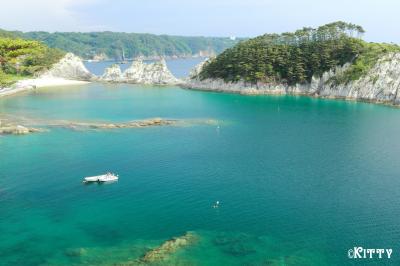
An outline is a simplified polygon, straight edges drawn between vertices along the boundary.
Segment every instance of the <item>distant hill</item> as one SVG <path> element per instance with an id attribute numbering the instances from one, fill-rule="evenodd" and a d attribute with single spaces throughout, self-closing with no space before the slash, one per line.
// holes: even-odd
<path id="1" fill-rule="evenodd" d="M 99 58 L 100 59 L 110 59 L 135 58 L 141 56 L 145 57 L 168 56 L 186 57 L 187 56 L 208 56 L 220 53 L 226 49 L 231 47 L 238 43 L 239 39 L 218 37 L 191 37 L 130 33 L 112 32 L 91 32 L 87 33 L 71 32 L 59 32 L 51 33 L 39 31 L 37 32 L 26 32 L 12 31 L 14 32 L 0 30 L 0 36 L 8 37 L 12 36 L 40 41 L 52 48 L 56 48 L 73 53 L 87 59 Z"/>

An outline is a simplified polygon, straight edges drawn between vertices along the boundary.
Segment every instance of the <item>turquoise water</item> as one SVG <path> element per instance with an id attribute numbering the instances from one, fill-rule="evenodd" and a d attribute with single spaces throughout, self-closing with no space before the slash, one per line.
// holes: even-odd
<path id="1" fill-rule="evenodd" d="M 0 99 L 0 113 L 44 120 L 62 119 L 84 121 L 125 121 L 155 117 L 183 119 L 216 119 L 220 127 L 210 124 L 88 131 L 52 128 L 47 132 L 21 136 L 0 136 L 0 265 L 135 265 L 147 251 L 160 245 L 166 240 L 192 232 L 198 237 L 197 241 L 170 254 L 165 260 L 154 265 L 361 265 L 369 263 L 400 264 L 400 223 L 400 180 L 399 176 L 400 154 L 400 110 L 379 105 L 288 96 L 245 96 L 184 90 L 174 87 L 154 87 L 124 84 L 118 85 L 91 84 L 63 89 L 41 89 L 34 92 Z M 370 248 L 393 248 L 392 259 L 354 261 L 347 258 L 347 250 L 355 246 Z M 117 183 L 103 185 L 82 185 L 82 176 L 98 174 L 112 170 L 121 176 Z M 219 209 L 211 207 L 218 199 L 221 203 Z"/>

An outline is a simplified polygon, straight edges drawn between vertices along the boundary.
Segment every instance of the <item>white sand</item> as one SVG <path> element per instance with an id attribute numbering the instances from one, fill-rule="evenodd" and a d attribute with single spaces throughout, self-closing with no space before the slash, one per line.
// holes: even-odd
<path id="1" fill-rule="evenodd" d="M 31 90 L 37 88 L 50 87 L 61 86 L 78 85 L 90 83 L 88 81 L 68 80 L 68 79 L 48 77 L 40 77 L 42 78 L 32 79 L 21 80 L 9 88 L 0 88 L 0 97 L 14 94 L 25 91 Z"/>

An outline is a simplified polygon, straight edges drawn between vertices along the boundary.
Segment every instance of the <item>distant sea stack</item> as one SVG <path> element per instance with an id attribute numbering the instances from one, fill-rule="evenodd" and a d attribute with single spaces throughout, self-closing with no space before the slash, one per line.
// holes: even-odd
<path id="1" fill-rule="evenodd" d="M 154 63 L 146 64 L 141 60 L 137 60 L 133 61 L 131 66 L 126 70 L 123 73 L 118 65 L 113 65 L 105 70 L 104 74 L 100 77 L 99 81 L 114 82 L 119 82 L 139 84 L 169 85 L 181 84 L 181 81 L 175 77 L 169 70 L 164 59 L 162 59 L 159 61 Z"/>
<path id="2" fill-rule="evenodd" d="M 281 94 L 304 95 L 327 98 L 337 98 L 395 105 L 400 105 L 400 47 L 392 44 L 386 44 L 368 43 L 355 36 L 364 33 L 363 29 L 359 26 L 342 22 L 335 22 L 316 28 L 304 28 L 293 33 L 279 34 L 268 34 L 242 42 L 231 49 L 227 50 L 215 58 L 207 60 L 199 65 L 193 70 L 183 86 L 190 89 L 194 89 L 245 94 Z"/>

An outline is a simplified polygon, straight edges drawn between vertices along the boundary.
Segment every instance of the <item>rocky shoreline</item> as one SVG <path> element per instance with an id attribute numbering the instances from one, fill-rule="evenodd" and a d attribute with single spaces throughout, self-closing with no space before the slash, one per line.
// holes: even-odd
<path id="1" fill-rule="evenodd" d="M 353 100 L 397 106 L 400 105 L 400 53 L 393 53 L 383 56 L 369 71 L 366 75 L 357 80 L 342 84 L 335 84 L 332 79 L 341 75 L 350 65 L 339 66 L 325 73 L 320 77 L 313 77 L 310 83 L 293 85 L 279 84 L 268 84 L 262 83 L 252 84 L 241 81 L 234 83 L 227 83 L 220 79 L 213 79 L 201 80 L 197 77 L 206 61 L 202 62 L 192 70 L 188 78 L 181 80 L 176 78 L 169 70 L 164 59 L 154 63 L 147 64 L 140 60 L 134 61 L 126 71 L 122 72 L 119 65 L 113 65 L 105 70 L 104 74 L 98 77 L 88 71 L 79 57 L 69 53 L 49 70 L 38 78 L 19 81 L 11 88 L 0 89 L 0 97 L 14 94 L 19 92 L 41 87 L 83 84 L 89 82 L 102 82 L 159 85 L 178 85 L 183 88 L 188 89 L 250 95 L 301 95 L 322 98 Z"/>
<path id="2" fill-rule="evenodd" d="M 202 65 L 200 65 L 192 72 L 190 77 L 182 87 L 188 89 L 250 95 L 301 95 L 322 98 L 351 100 L 382 104 L 396 106 L 400 106 L 400 94 L 398 93 L 400 89 L 400 53 L 392 53 L 383 57 L 369 70 L 368 74 L 357 80 L 342 84 L 336 84 L 332 82 L 332 78 L 339 76 L 350 66 L 347 64 L 324 73 L 321 77 L 314 77 L 310 83 L 306 84 L 297 84 L 293 86 L 289 86 L 284 84 L 265 84 L 261 83 L 255 84 L 250 84 L 242 81 L 235 83 L 227 83 L 220 79 L 213 79 L 201 80 L 196 76 L 201 70 Z"/>
<path id="3" fill-rule="evenodd" d="M 181 84 L 184 82 L 178 79 L 170 72 L 164 59 L 158 61 L 153 63 L 145 63 L 141 60 L 137 60 L 133 61 L 130 67 L 126 71 L 122 72 L 119 65 L 113 65 L 105 70 L 103 75 L 99 77 L 91 73 L 85 66 L 82 59 L 71 53 L 67 53 L 63 58 L 50 69 L 40 75 L 36 78 L 21 80 L 8 88 L 0 88 L 0 97 L 12 95 L 20 92 L 27 91 L 37 88 L 46 87 L 78 85 L 85 84 L 89 82 L 99 82 L 122 83 L 158 85 L 176 85 Z"/>

